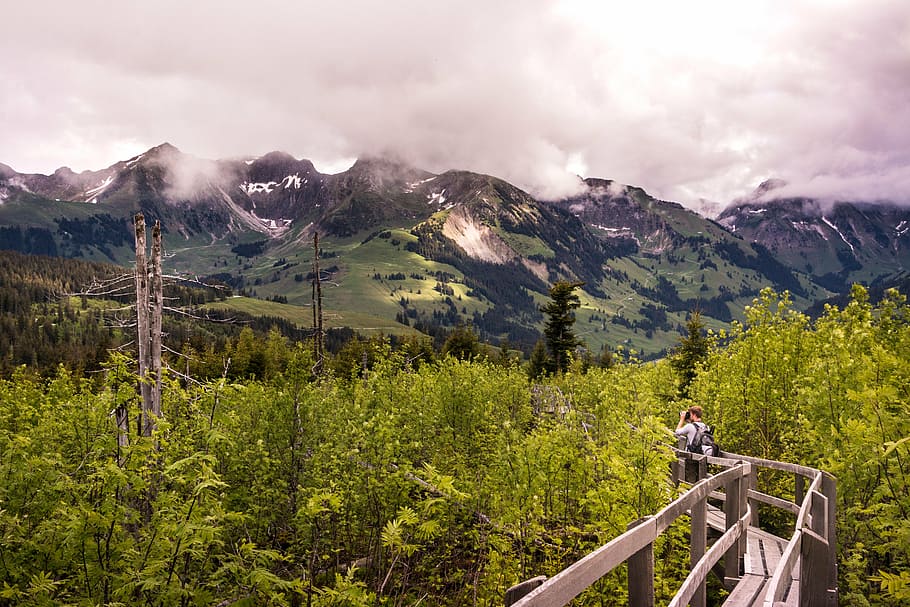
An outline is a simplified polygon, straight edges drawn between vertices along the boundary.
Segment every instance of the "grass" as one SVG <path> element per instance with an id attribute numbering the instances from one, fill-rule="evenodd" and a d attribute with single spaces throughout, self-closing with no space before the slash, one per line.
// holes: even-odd
<path id="1" fill-rule="evenodd" d="M 221 310 L 233 310 L 256 316 L 266 316 L 282 318 L 302 328 L 312 328 L 313 308 L 237 296 L 222 301 L 206 304 L 206 308 Z M 413 335 L 421 335 L 416 330 L 393 321 L 363 313 L 329 309 L 324 309 L 324 324 L 326 328 L 336 328 L 349 327 L 358 332 L 368 335 L 376 334 Z"/>

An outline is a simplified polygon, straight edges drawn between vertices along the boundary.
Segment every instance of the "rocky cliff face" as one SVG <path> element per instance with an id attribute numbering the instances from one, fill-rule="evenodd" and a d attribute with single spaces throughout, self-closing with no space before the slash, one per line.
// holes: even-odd
<path id="1" fill-rule="evenodd" d="M 725 210 L 717 219 L 720 224 L 747 241 L 761 243 L 782 261 L 813 276 L 830 289 L 841 290 L 854 281 L 866 282 L 910 269 L 910 210 L 896 205 L 841 202 L 829 203 L 804 198 L 763 201 L 772 188 L 767 186 L 749 200 L 740 201 Z"/>

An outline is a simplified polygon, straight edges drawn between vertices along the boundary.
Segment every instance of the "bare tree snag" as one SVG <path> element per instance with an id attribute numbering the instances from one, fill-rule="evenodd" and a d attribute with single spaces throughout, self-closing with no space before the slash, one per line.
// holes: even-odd
<path id="1" fill-rule="evenodd" d="M 161 231 L 160 221 L 156 221 L 152 233 L 151 285 L 150 300 L 150 358 L 151 366 L 150 371 L 153 375 L 152 398 L 148 406 L 155 420 L 161 416 L 162 350 L 163 283 L 161 261 L 162 254 Z"/>
<path id="2" fill-rule="evenodd" d="M 316 362 L 315 370 L 318 374 L 322 372 L 324 361 L 324 347 L 325 339 L 324 334 L 320 270 L 319 265 L 319 255 L 318 232 L 314 234 L 314 250 L 313 271 L 314 277 L 313 288 L 314 294 L 313 298 L 314 314 L 314 346 Z"/>
<path id="3" fill-rule="evenodd" d="M 157 418 L 161 413 L 160 401 L 161 389 L 161 321 L 163 300 L 162 291 L 160 223 L 156 222 L 153 232 L 151 281 L 149 263 L 146 254 L 146 228 L 143 214 L 137 214 L 134 219 L 136 244 L 136 283 L 137 337 L 139 353 L 139 374 L 142 409 L 140 425 L 140 435 L 151 436 L 155 428 Z"/>

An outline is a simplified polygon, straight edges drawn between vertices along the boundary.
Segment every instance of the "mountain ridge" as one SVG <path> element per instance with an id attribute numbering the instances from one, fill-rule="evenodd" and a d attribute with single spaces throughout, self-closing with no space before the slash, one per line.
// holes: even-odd
<path id="1" fill-rule="evenodd" d="M 361 309 L 428 330 L 469 322 L 490 339 L 517 339 L 526 345 L 540 329 L 539 304 L 546 299 L 547 286 L 560 279 L 584 282 L 579 322 L 586 324 L 592 346 L 623 343 L 655 353 L 675 342 L 689 311 L 699 307 L 712 327 L 723 328 L 765 286 L 791 290 L 804 308 L 832 294 L 838 281 L 823 282 L 810 268 L 781 262 L 775 249 L 671 201 L 656 200 L 643 189 L 600 178 L 582 179 L 583 193 L 562 200 L 543 201 L 498 177 L 454 169 L 436 175 L 397 159 L 366 156 L 342 173 L 322 175 L 309 160 L 278 151 L 255 157 L 201 160 L 165 143 L 99 171 L 76 173 L 61 167 L 52 176 L 24 175 L 0 167 L 0 248 L 131 263 L 131 216 L 138 212 L 161 222 L 170 263 L 176 272 L 221 276 L 246 294 L 305 305 L 310 297 L 305 270 L 313 236 L 317 232 L 331 262 L 324 264 L 334 285 L 325 295 L 337 309 Z M 728 206 L 725 217 L 760 215 L 756 201 Z"/>

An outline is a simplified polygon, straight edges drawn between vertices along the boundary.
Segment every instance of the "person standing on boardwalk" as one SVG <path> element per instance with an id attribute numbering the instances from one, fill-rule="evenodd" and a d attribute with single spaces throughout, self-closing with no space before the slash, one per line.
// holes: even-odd
<path id="1" fill-rule="evenodd" d="M 702 406 L 694 405 L 685 410 L 680 412 L 679 422 L 674 433 L 677 437 L 686 437 L 686 450 L 697 453 L 708 455 L 717 455 L 717 450 L 710 427 L 702 421 L 703 411 Z"/>

